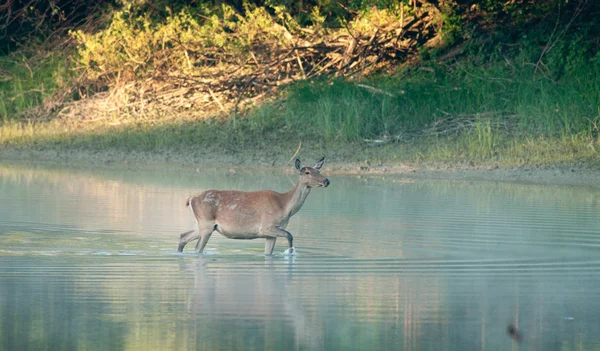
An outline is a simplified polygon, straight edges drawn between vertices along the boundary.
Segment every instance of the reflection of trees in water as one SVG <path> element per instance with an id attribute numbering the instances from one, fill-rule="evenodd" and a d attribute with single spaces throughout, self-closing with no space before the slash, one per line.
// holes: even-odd
<path id="1" fill-rule="evenodd" d="M 597 227 L 600 223 L 600 191 L 578 187 L 556 187 L 490 182 L 419 181 L 403 184 L 371 179 L 358 179 L 351 177 L 332 177 L 332 187 L 313 193 L 302 210 L 290 223 L 290 230 L 301 239 L 322 236 L 322 229 L 328 230 L 327 235 L 343 234 L 340 239 L 350 237 L 364 249 L 373 249 L 367 245 L 375 237 L 387 247 L 393 246 L 395 241 L 405 239 L 405 235 L 420 231 L 432 237 L 431 232 L 442 230 L 491 235 L 495 225 L 509 234 L 528 235 L 531 231 L 522 234 L 522 227 L 533 224 L 543 227 L 544 221 L 575 212 L 579 217 L 577 223 L 567 220 L 561 224 L 566 230 L 570 226 Z M 184 205 L 186 197 L 207 188 L 254 190 L 268 188 L 284 191 L 290 188 L 288 177 L 261 172 L 239 172 L 232 175 L 225 171 L 208 170 L 200 174 L 180 172 L 113 170 L 78 171 L 2 166 L 0 170 L 0 189 L 3 199 L 10 208 L 0 209 L 0 215 L 6 213 L 24 221 L 34 216 L 40 223 L 72 224 L 87 230 L 119 230 L 144 235 L 149 228 L 164 236 L 175 235 L 193 225 L 189 212 Z M 543 235 L 546 228 L 541 228 L 536 235 Z M 23 188 L 27 188 L 28 196 L 23 196 Z M 367 253 L 374 256 L 376 251 L 372 250 Z M 299 226 L 302 232 L 294 233 Z M 430 238 L 435 242 L 441 238 Z"/>
<path id="2" fill-rule="evenodd" d="M 278 348 L 319 350 L 395 349 L 404 344 L 406 349 L 419 349 L 423 333 L 422 322 L 428 320 L 437 326 L 438 321 L 432 317 L 440 313 L 440 303 L 444 302 L 436 280 L 424 280 L 417 277 L 403 278 L 396 276 L 349 275 L 345 274 L 320 276 L 305 270 L 314 268 L 310 262 L 298 264 L 292 260 L 284 261 L 280 258 L 266 258 L 263 268 L 254 264 L 246 269 L 220 271 L 225 267 L 209 255 L 193 261 L 182 261 L 181 269 L 194 278 L 194 287 L 186 299 L 186 312 L 196 316 L 192 332 L 197 348 L 234 347 L 246 342 L 247 349 L 263 349 Z M 249 329 L 255 332 L 248 334 L 244 332 Z"/>
<path id="3" fill-rule="evenodd" d="M 596 274 L 581 274 L 574 270 L 571 277 L 556 279 L 557 274 L 551 270 L 543 272 L 528 267 L 514 268 L 511 273 L 492 271 L 470 274 L 462 274 L 444 279 L 444 284 L 448 301 L 444 304 L 448 307 L 447 321 L 448 337 L 453 345 L 470 345 L 464 349 L 479 350 L 507 350 L 516 348 L 513 339 L 507 332 L 507 327 L 511 324 L 517 327 L 523 338 L 520 349 L 535 350 L 574 350 L 589 349 L 600 341 L 597 331 L 597 311 L 600 305 L 595 297 L 598 285 L 594 278 Z M 574 321 L 564 317 L 577 315 Z"/>
<path id="4" fill-rule="evenodd" d="M 161 169 L 133 171 L 127 170 L 85 170 L 34 168 L 18 166 L 0 166 L 0 214 L 12 215 L 14 221 L 25 223 L 33 221 L 42 224 L 74 225 L 82 229 L 91 231 L 114 230 L 145 235 L 148 228 L 166 235 L 173 235 L 175 242 L 182 228 L 188 228 L 193 222 L 185 203 L 188 197 L 208 188 L 249 190 L 270 189 L 286 191 L 291 188 L 287 177 L 261 172 L 236 173 L 232 175 L 228 172 L 211 170 L 199 174 L 187 172 L 180 174 L 167 172 Z"/>
<path id="5" fill-rule="evenodd" d="M 598 284 L 590 275 L 555 281 L 552 272 L 542 273 L 519 271 L 509 274 L 484 269 L 477 273 L 468 273 L 457 267 L 444 272 L 443 267 L 425 274 L 412 272 L 380 273 L 381 265 L 358 269 L 369 260 L 348 261 L 348 267 L 337 274 L 321 269 L 347 260 L 303 257 L 287 260 L 281 257 L 253 258 L 224 257 L 206 255 L 159 258 L 71 258 L 67 262 L 59 258 L 0 258 L 0 349 L 12 350 L 29 349 L 225 349 L 263 350 L 269 349 L 352 350 L 378 349 L 431 350 L 448 349 L 465 350 L 510 349 L 513 341 L 506 333 L 508 323 L 515 322 L 524 335 L 523 347 L 542 350 L 587 348 L 595 339 L 598 304 L 593 296 Z"/>
<path id="6" fill-rule="evenodd" d="M 1 274 L 0 279 L 0 350 L 122 350 L 128 330 L 126 321 L 114 321 L 109 318 L 99 318 L 103 312 L 110 308 L 113 302 L 107 298 L 102 290 L 88 290 L 84 296 L 78 294 L 78 284 L 76 276 L 60 275 L 27 274 L 11 275 Z M 8 259 L 18 266 L 25 262 L 27 266 L 35 267 L 37 263 L 31 262 L 31 258 L 25 259 L 11 257 L 0 260 L 0 266 L 6 270 Z M 28 269 L 29 273 L 36 271 Z"/>
<path id="7" fill-rule="evenodd" d="M 569 187 L 543 187 L 517 184 L 437 181 L 402 184 L 334 176 L 331 187 L 313 194 L 290 226 L 297 239 L 300 256 L 295 261 L 227 256 L 136 259 L 123 266 L 107 264 L 97 271 L 98 280 L 80 281 L 77 272 L 62 277 L 0 274 L 0 349 L 23 349 L 25 345 L 51 345 L 46 349 L 92 348 L 109 349 L 305 349 L 381 349 L 434 350 L 452 347 L 458 349 L 510 349 L 512 341 L 506 334 L 507 323 L 517 322 L 524 335 L 524 347 L 541 350 L 586 348 L 595 336 L 597 303 L 591 293 L 598 290 L 593 274 L 577 277 L 578 271 L 598 267 L 581 265 L 565 271 L 556 261 L 558 252 L 571 260 L 579 251 L 561 250 L 577 240 L 595 241 L 600 215 L 599 191 Z M 118 175 L 0 168 L 0 204 L 10 220 L 21 221 L 35 215 L 38 223 L 72 224 L 74 230 L 52 244 L 63 245 L 80 228 L 129 230 L 144 235 L 147 228 L 173 236 L 174 252 L 179 226 L 187 227 L 191 222 L 184 204 L 186 196 L 207 187 L 244 189 L 269 188 L 287 189 L 287 177 L 247 175 L 221 176 L 217 172 L 202 176 L 163 178 L 157 175 Z M 525 268 L 507 265 L 500 273 L 475 260 L 497 258 L 499 265 L 539 257 L 553 264 L 543 273 L 521 263 Z M 414 272 L 432 257 L 438 260 L 425 275 Z M 457 259 L 471 260 L 465 264 L 470 271 L 448 265 Z M 28 187 L 31 197 L 21 198 L 15 186 Z M 71 263 L 85 270 L 89 262 L 78 258 Z M 2 261 L 0 267 L 16 269 Z M 543 245 L 550 240 L 561 245 Z"/>
<path id="8" fill-rule="evenodd" d="M 22 222 L 32 221 L 46 224 L 75 225 L 84 230 L 111 230 L 126 231 L 143 234 L 146 227 L 171 228 L 176 225 L 182 226 L 185 216 L 164 216 L 181 208 L 179 212 L 188 214 L 184 209 L 185 197 L 182 191 L 162 192 L 151 186 L 140 184 L 136 185 L 121 181 L 84 174 L 59 171 L 29 170 L 0 168 L 0 188 L 9 196 L 14 193 L 11 197 L 21 201 L 12 201 L 10 205 L 15 217 L 22 217 Z"/>
<path id="9" fill-rule="evenodd" d="M 292 287 L 294 258 L 281 262 L 281 258 L 266 257 L 263 266 L 254 261 L 247 271 L 243 270 L 231 274 L 226 271 L 221 272 L 217 266 L 213 271 L 212 259 L 209 255 L 198 259 L 181 261 L 181 269 L 193 277 L 193 284 L 186 299 L 186 313 L 194 319 L 189 324 L 184 323 L 177 331 L 192 334 L 194 345 L 186 345 L 198 349 L 208 349 L 216 347 L 239 349 L 308 349 L 317 350 L 323 348 L 323 330 L 321 324 L 315 317 L 315 310 L 309 312 L 298 293 Z"/>

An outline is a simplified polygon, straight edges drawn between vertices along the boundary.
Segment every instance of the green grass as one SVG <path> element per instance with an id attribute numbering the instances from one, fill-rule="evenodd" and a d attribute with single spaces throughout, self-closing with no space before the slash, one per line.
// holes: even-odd
<path id="1" fill-rule="evenodd" d="M 423 71 L 406 76 L 374 79 L 364 83 L 383 91 L 374 92 L 347 81 L 327 81 L 302 83 L 292 88 L 288 96 L 285 114 L 286 123 L 329 140 L 356 141 L 401 133 L 422 128 L 435 121 L 448 116 L 471 115 L 484 115 L 492 117 L 483 119 L 477 127 L 479 135 L 494 132 L 490 124 L 500 123 L 510 116 L 512 128 L 524 135 L 565 136 L 582 133 L 590 133 L 594 122 L 600 122 L 600 71 L 589 70 L 578 72 L 558 82 L 534 76 L 531 68 L 524 67 L 514 73 L 497 66 L 476 68 L 457 65 L 450 70 L 434 67 L 434 72 Z M 495 143 L 488 138 L 487 142 L 490 147 Z"/>
<path id="2" fill-rule="evenodd" d="M 599 145 L 592 132 L 595 125 L 600 124 L 600 70 L 592 66 L 577 70 L 557 81 L 534 75 L 531 67 L 500 64 L 492 64 L 484 67 L 456 64 L 450 67 L 431 66 L 426 69 L 400 73 L 390 77 L 374 77 L 359 82 L 339 79 L 300 82 L 288 87 L 281 99 L 258 106 L 241 119 L 227 121 L 182 119 L 141 121 L 130 119 L 117 126 L 111 126 L 106 122 L 83 124 L 76 121 L 54 121 L 32 124 L 6 120 L 0 128 L 0 144 L 9 148 L 66 149 L 90 152 L 107 151 L 189 154 L 192 159 L 201 159 L 207 155 L 227 154 L 250 159 L 272 154 L 281 159 L 289 159 L 299 142 L 303 142 L 303 151 L 321 153 L 343 162 L 359 162 L 368 159 L 372 162 L 439 162 L 457 164 L 488 164 L 508 166 L 581 162 L 600 164 Z M 384 146 L 376 146 L 364 140 L 385 140 Z M 22 102 L 23 106 L 12 106 L 13 110 L 26 106 L 28 102 Z"/>
<path id="3" fill-rule="evenodd" d="M 43 100 L 54 92 L 56 88 L 61 87 L 72 74 L 67 68 L 67 61 L 63 55 L 49 53 L 37 53 L 34 58 L 18 54 L 0 57 L 0 120 L 5 121 L 16 118 L 25 112 L 41 104 Z"/>
<path id="4" fill-rule="evenodd" d="M 113 14 L 120 18 L 94 34 L 79 32 L 79 47 L 65 53 L 33 41 L 6 56 L 0 57 L 0 149 L 36 149 L 92 153 L 135 152 L 188 155 L 194 160 L 224 154 L 250 160 L 273 154 L 286 161 L 302 141 L 302 152 L 322 153 L 340 161 L 401 162 L 436 162 L 468 164 L 512 165 L 581 162 L 600 164 L 598 133 L 600 122 L 600 54 L 598 50 L 597 26 L 592 12 L 584 13 L 574 22 L 561 21 L 560 35 L 555 36 L 554 10 L 568 18 L 571 14 L 552 7 L 524 9 L 536 16 L 526 16 L 508 6 L 509 21 L 496 27 L 471 31 L 469 21 L 477 18 L 455 17 L 443 26 L 466 24 L 444 33 L 440 47 L 421 49 L 420 66 L 406 68 L 394 74 L 365 77 L 358 79 L 326 78 L 297 82 L 285 88 L 277 100 L 261 104 L 235 120 L 224 116 L 223 120 L 207 118 L 211 111 L 185 112 L 177 116 L 175 112 L 143 107 L 143 112 L 127 106 L 128 96 L 124 96 L 122 109 L 103 110 L 101 104 L 68 118 L 39 121 L 40 104 L 62 88 L 70 88 L 74 96 L 77 89 L 70 65 L 78 64 L 103 77 L 123 77 L 113 80 L 99 81 L 88 75 L 85 82 L 92 88 L 116 89 L 119 84 L 137 84 L 150 75 L 157 78 L 162 68 L 152 66 L 158 61 L 170 71 L 206 70 L 202 54 L 193 65 L 185 45 L 197 44 L 199 48 L 226 48 L 228 54 L 247 47 L 246 33 L 258 41 L 280 40 L 277 35 L 264 30 L 272 25 L 273 17 L 259 8 L 236 35 L 220 24 L 200 21 L 186 12 L 148 19 L 156 21 L 155 26 L 146 26 L 146 17 L 124 10 Z M 111 50 L 112 46 L 102 44 L 119 42 L 124 52 Z M 440 63 L 444 55 L 453 52 L 457 55 Z M 114 72 L 130 72 L 122 76 Z M 165 47 L 172 53 L 165 56 Z"/>
<path id="5" fill-rule="evenodd" d="M 312 136 L 299 136 L 279 120 L 280 129 L 272 128 L 274 124 L 261 124 L 260 120 L 249 118 L 237 122 L 235 128 L 232 122 L 211 124 L 194 122 L 120 125 L 115 127 L 99 125 L 85 129 L 67 127 L 59 121 L 49 122 L 43 125 L 7 123 L 0 130 L 0 139 L 6 148 L 15 148 L 72 152 L 81 152 L 94 155 L 99 153 L 126 155 L 131 152 L 151 153 L 157 155 L 157 159 L 164 157 L 179 159 L 191 163 L 212 160 L 219 164 L 221 155 L 224 163 L 253 164 L 256 160 L 265 159 L 258 164 L 282 164 L 290 158 L 301 140 L 303 155 L 325 155 L 334 162 L 363 162 L 368 159 L 372 164 L 409 163 L 441 163 L 453 165 L 506 166 L 567 164 L 584 162 L 594 166 L 600 165 L 599 144 L 591 145 L 590 138 L 584 135 L 560 136 L 538 136 L 518 137 L 495 134 L 488 129 L 477 129 L 451 137 L 425 137 L 405 143 L 390 143 L 379 146 L 368 146 L 364 143 L 340 140 L 330 141 Z"/>

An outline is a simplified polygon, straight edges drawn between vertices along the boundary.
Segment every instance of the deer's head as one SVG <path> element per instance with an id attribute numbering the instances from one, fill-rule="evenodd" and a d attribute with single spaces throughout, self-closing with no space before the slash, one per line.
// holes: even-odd
<path id="1" fill-rule="evenodd" d="M 298 157 L 295 161 L 295 166 L 296 170 L 300 173 L 300 182 L 304 184 L 308 187 L 327 187 L 331 182 L 324 176 L 320 174 L 320 170 L 324 163 L 326 157 L 324 157 L 311 167 L 307 166 L 301 168 L 301 163 Z"/>

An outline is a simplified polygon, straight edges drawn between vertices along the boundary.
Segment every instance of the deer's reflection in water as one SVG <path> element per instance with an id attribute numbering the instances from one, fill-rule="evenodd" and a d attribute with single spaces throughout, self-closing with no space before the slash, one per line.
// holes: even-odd
<path id="1" fill-rule="evenodd" d="M 286 337 L 292 336 L 294 340 L 288 340 L 297 349 L 323 349 L 325 340 L 318 313 L 307 309 L 301 298 L 308 292 L 298 284 L 294 284 L 294 269 L 297 257 L 265 256 L 262 265 L 258 260 L 249 264 L 245 259 L 243 266 L 229 257 L 215 257 L 218 255 L 203 255 L 196 257 L 187 257 L 181 261 L 181 269 L 186 271 L 186 275 L 193 275 L 193 289 L 186 289 L 186 309 L 188 314 L 195 316 L 197 320 L 202 322 L 219 320 L 219 324 L 228 324 L 227 320 L 243 320 L 255 325 L 264 326 L 264 343 L 268 344 L 271 337 L 275 340 L 281 336 L 281 328 L 286 329 Z M 200 327 L 196 332 L 199 337 L 207 337 Z M 229 269 L 223 270 L 225 264 Z M 211 338 L 217 337 L 210 334 Z"/>

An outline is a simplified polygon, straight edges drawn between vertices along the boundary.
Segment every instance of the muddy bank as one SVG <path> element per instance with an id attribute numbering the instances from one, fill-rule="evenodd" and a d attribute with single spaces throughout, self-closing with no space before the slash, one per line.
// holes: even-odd
<path id="1" fill-rule="evenodd" d="M 368 168 L 364 166 L 352 164 L 334 164 L 329 167 L 329 174 L 355 175 L 359 177 L 373 177 L 395 181 L 402 181 L 416 179 L 429 179 L 475 181 L 513 182 L 534 184 L 553 185 L 568 185 L 596 187 L 600 188 L 600 170 L 588 168 L 578 165 L 545 166 L 533 167 L 512 167 L 508 168 L 496 167 L 471 167 L 467 166 L 442 164 L 438 165 L 398 164 L 383 165 L 379 167 Z"/>

